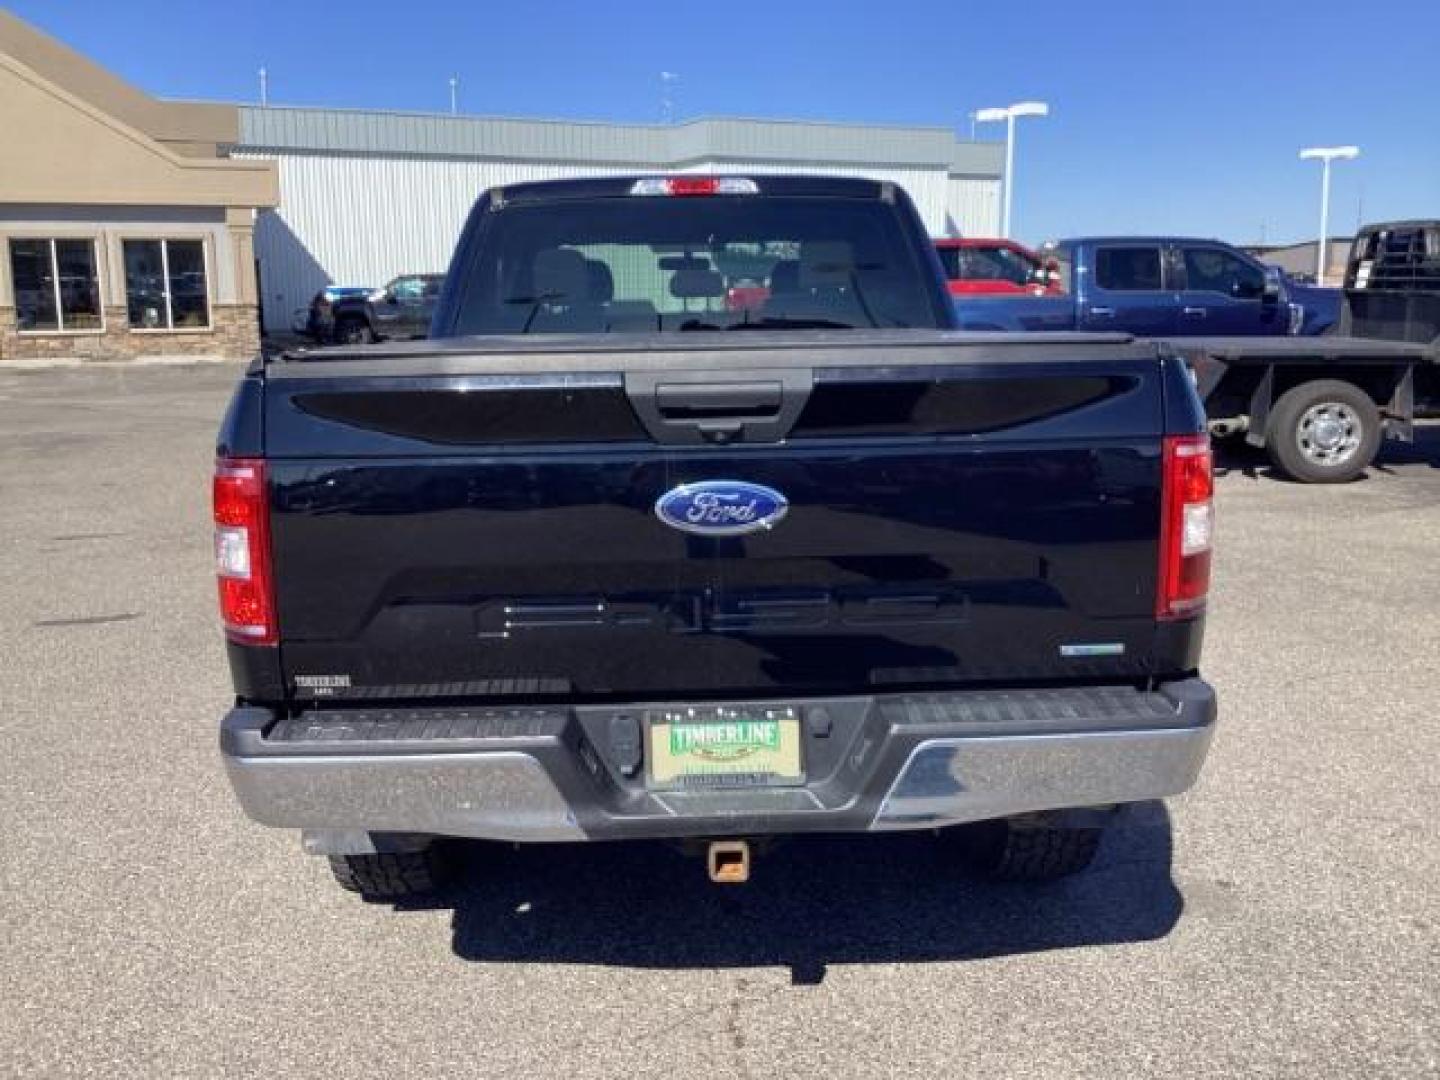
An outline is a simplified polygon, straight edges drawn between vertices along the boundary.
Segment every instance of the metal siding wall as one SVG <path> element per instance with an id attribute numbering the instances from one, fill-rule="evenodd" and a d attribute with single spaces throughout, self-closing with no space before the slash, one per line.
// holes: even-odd
<path id="1" fill-rule="evenodd" d="M 477 196 L 490 187 L 553 178 L 631 171 L 597 167 L 377 157 L 235 154 L 239 157 L 274 157 L 280 168 L 281 205 L 278 210 L 262 212 L 257 222 L 255 243 L 260 263 L 267 331 L 286 331 L 317 290 L 330 283 L 378 286 L 404 272 L 444 272 L 465 219 Z"/>
<path id="2" fill-rule="evenodd" d="M 353 155 L 236 153 L 236 158 L 272 158 L 279 162 L 281 206 L 259 214 L 254 242 L 260 263 L 266 330 L 284 333 L 317 290 L 330 283 L 379 286 L 400 273 L 445 270 L 463 222 L 477 196 L 490 187 L 553 178 L 634 173 L 634 167 Z M 764 174 L 826 173 L 895 182 L 909 192 L 932 236 L 947 235 L 956 225 L 965 233 L 983 235 L 999 229 L 995 181 L 949 176 L 944 168 L 839 166 L 819 163 L 785 165 L 714 161 L 695 164 L 690 170 Z"/>
<path id="3" fill-rule="evenodd" d="M 682 167 L 701 159 L 849 164 L 857 161 L 948 169 L 961 175 L 994 176 L 1001 171 L 1002 143 L 959 141 L 945 128 L 723 118 L 698 119 L 671 125 L 643 125 L 327 109 L 239 106 L 239 146 L 279 153 L 359 153 L 387 156 L 418 154 L 459 159 L 484 156 L 496 160 L 539 162 L 595 162 L 617 166 L 647 161 L 653 169 Z"/>
<path id="4" fill-rule="evenodd" d="M 999 180 L 982 177 L 951 176 L 948 181 L 946 208 L 951 222 L 945 230 L 934 235 L 957 235 L 983 237 L 999 236 L 1001 226 L 1000 195 Z"/>

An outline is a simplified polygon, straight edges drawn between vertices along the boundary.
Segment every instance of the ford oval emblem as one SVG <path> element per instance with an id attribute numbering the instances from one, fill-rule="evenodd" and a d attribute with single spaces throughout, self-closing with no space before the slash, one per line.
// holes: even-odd
<path id="1" fill-rule="evenodd" d="M 779 492 L 763 485 L 731 480 L 711 480 L 679 485 L 664 494 L 655 502 L 654 513 L 664 524 L 681 531 L 701 536 L 722 537 L 736 536 L 769 529 L 783 519 L 788 510 L 788 500 Z"/>

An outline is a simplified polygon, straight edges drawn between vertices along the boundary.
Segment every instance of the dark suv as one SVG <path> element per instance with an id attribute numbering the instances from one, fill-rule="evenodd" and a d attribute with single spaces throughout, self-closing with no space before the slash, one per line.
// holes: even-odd
<path id="1" fill-rule="evenodd" d="M 343 294 L 329 298 L 323 291 L 312 302 L 308 325 L 312 336 L 321 342 L 330 341 L 348 344 L 361 344 L 381 340 L 425 337 L 444 281 L 444 274 L 429 273 L 401 275 L 382 288 L 370 292 Z"/>

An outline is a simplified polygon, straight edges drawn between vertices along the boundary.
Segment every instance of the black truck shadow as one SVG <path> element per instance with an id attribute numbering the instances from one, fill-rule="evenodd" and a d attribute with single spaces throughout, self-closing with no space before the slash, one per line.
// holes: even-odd
<path id="1" fill-rule="evenodd" d="M 1425 423 L 1416 425 L 1413 442 L 1407 443 L 1388 439 L 1383 441 L 1374 466 L 1351 482 L 1364 482 L 1374 473 L 1389 474 L 1406 473 L 1422 469 L 1440 469 L 1440 424 Z M 1262 477 L 1284 483 L 1297 483 L 1273 467 L 1265 450 L 1253 447 L 1239 437 L 1214 441 L 1216 472 L 1222 476 L 1234 472 L 1253 479 Z"/>
<path id="2" fill-rule="evenodd" d="M 520 847 L 470 846 L 462 882 L 437 900 L 453 909 L 453 949 L 463 959 L 494 962 L 593 964 L 663 969 L 788 966 L 795 984 L 819 983 L 830 964 L 954 961 L 1101 944 L 1155 940 L 1170 932 L 1184 905 L 1171 876 L 1171 827 L 1162 803 L 1131 806 L 1113 825 L 1094 866 L 1084 874 L 1046 885 L 999 885 L 968 876 L 931 833 L 794 838 L 757 857 L 749 884 L 719 887 L 707 881 L 701 861 L 659 842 Z"/>
<path id="3" fill-rule="evenodd" d="M 331 275 L 294 231 L 278 210 L 263 210 L 255 221 L 255 244 L 257 251 L 266 253 L 264 258 L 256 260 L 263 335 L 284 338 L 289 335 L 296 315 L 307 305 L 314 294 L 331 283 Z"/>
<path id="4" fill-rule="evenodd" d="M 1382 471 L 1393 471 L 1395 467 L 1416 466 L 1427 466 L 1433 469 L 1440 469 L 1440 424 L 1434 423 L 1416 425 L 1413 442 L 1405 443 L 1387 440 L 1382 446 L 1376 467 Z"/>

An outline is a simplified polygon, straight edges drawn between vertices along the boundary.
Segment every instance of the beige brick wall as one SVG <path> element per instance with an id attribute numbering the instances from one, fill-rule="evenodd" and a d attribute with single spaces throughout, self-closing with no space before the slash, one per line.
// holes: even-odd
<path id="1" fill-rule="evenodd" d="M 127 361 L 148 357 L 186 356 L 248 360 L 260 351 L 257 310 L 253 305 L 215 305 L 212 309 L 212 326 L 209 330 L 176 332 L 149 331 L 133 332 L 126 324 L 126 310 L 122 307 L 107 307 L 104 313 L 107 330 L 99 333 L 71 334 L 17 333 L 14 308 L 0 307 L 0 361 L 63 359 Z"/>

